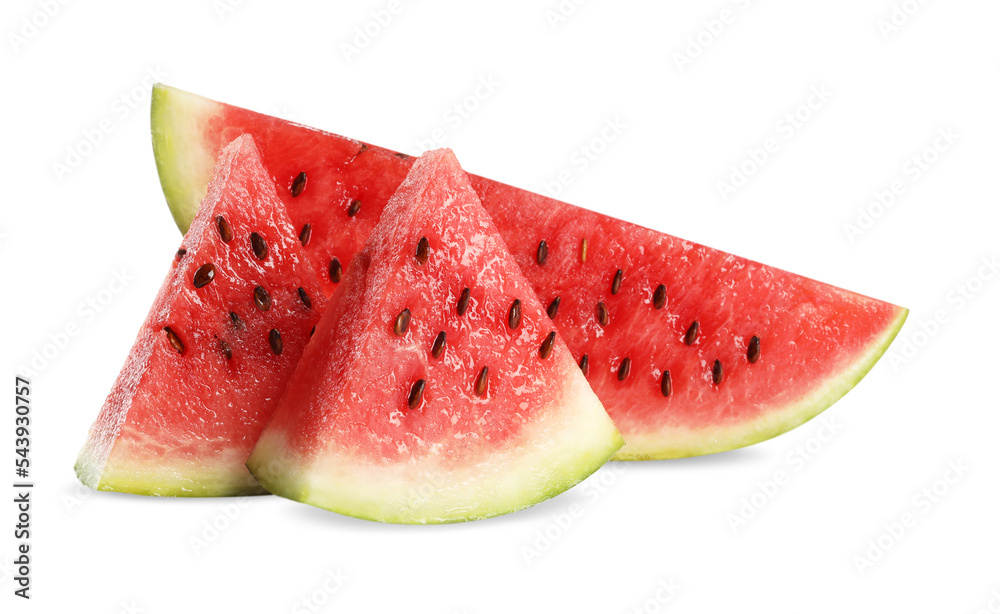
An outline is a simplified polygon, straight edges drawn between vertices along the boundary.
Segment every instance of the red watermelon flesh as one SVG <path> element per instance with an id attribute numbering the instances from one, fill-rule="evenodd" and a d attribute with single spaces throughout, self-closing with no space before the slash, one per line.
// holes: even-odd
<path id="1" fill-rule="evenodd" d="M 617 459 L 669 458 L 724 451 L 773 437 L 811 419 L 853 387 L 882 355 L 906 318 L 905 309 L 794 274 L 471 174 L 470 181 L 527 278 L 546 305 L 559 298 L 553 320 L 577 360 L 585 362 L 590 382 L 627 441 Z M 193 213 L 218 147 L 235 133 L 249 132 L 258 139 L 264 161 L 297 229 L 309 238 L 305 248 L 326 278 L 328 293 L 372 229 L 386 203 L 413 163 L 409 156 L 157 85 L 153 97 L 154 149 L 167 202 L 182 230 Z"/>
<path id="2" fill-rule="evenodd" d="M 76 466 L 80 480 L 92 488 L 153 495 L 209 496 L 263 493 L 244 464 L 326 304 L 322 289 L 249 136 L 243 136 L 223 149 L 202 205 L 173 260 L 171 268 L 140 331 L 124 367 L 89 434 Z"/>
<path id="3" fill-rule="evenodd" d="M 344 275 L 339 299 L 324 315 L 277 408 L 247 464 L 260 483 L 274 493 L 331 510 L 373 520 L 408 523 L 454 522 L 488 517 L 517 510 L 564 491 L 599 468 L 624 443 L 500 237 L 451 151 L 439 150 L 421 156 L 387 206 L 381 220 Z"/>

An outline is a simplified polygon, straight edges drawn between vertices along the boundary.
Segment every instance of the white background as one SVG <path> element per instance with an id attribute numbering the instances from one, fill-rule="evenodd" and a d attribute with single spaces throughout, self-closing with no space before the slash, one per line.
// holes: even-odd
<path id="1" fill-rule="evenodd" d="M 997 389 L 1000 283 L 982 262 L 1000 256 L 997 192 L 1000 53 L 996 2 L 841 1 L 565 2 L 565 21 L 551 22 L 558 0 L 481 3 L 453 1 L 267 2 L 53 2 L 6 0 L 2 10 L 2 214 L 0 220 L 5 378 L 73 325 L 76 332 L 34 378 L 33 600 L 14 600 L 9 564 L 0 575 L 3 608 L 85 612 L 310 611 L 300 600 L 314 598 L 325 612 L 657 612 L 973 612 L 1000 607 L 1000 547 Z M 583 486 L 524 512 L 487 521 L 438 527 L 383 526 L 268 497 L 230 500 L 160 500 L 87 491 L 77 483 L 71 467 L 180 241 L 159 188 L 148 133 L 148 91 L 153 80 L 411 153 L 438 127 L 467 169 L 540 192 L 568 169 L 563 199 L 909 307 L 912 313 L 893 350 L 852 393 L 815 421 L 763 445 L 704 458 L 608 466 Z M 0 560 L 10 563 L 13 514 L 10 489 L 13 395 L 4 400 Z M 724 199 L 718 185 L 771 137 L 778 147 L 742 186 Z M 584 168 L 573 160 L 615 119 L 627 126 Z M 399 9 L 354 55 L 344 51 L 377 12 Z M 906 189 L 889 208 L 869 204 L 896 180 Z M 882 534 L 909 512 L 915 521 L 895 537 Z M 870 539 L 888 548 L 872 566 L 858 563 L 873 552 Z M 805 118 L 791 135 L 783 116 L 797 111 Z M 939 129 L 959 135 L 931 152 Z M 449 109 L 464 102 L 473 109 L 459 123 Z M 934 158 L 916 178 L 912 156 Z M 100 143 L 80 144 L 106 120 Z M 813 87 L 831 94 L 807 109 Z M 766 485 L 778 471 L 789 478 L 776 489 Z M 324 578 L 338 570 L 347 577 L 339 587 Z M 844 230 L 864 213 L 861 235 Z M 947 475 L 951 462 L 969 468 Z M 672 597 L 658 586 L 680 586 Z"/>

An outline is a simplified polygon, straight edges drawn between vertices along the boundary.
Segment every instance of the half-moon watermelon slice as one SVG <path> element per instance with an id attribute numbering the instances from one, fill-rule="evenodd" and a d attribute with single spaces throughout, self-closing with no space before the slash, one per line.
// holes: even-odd
<path id="1" fill-rule="evenodd" d="M 262 485 L 275 494 L 360 518 L 397 523 L 440 523 L 480 519 L 518 510 L 566 490 L 595 471 L 624 443 L 489 218 L 451 151 L 439 150 L 421 156 L 387 206 L 378 225 L 346 271 L 338 301 L 327 310 L 247 464 Z"/>
<path id="2" fill-rule="evenodd" d="M 173 260 L 169 272 L 79 456 L 76 467 L 80 480 L 91 488 L 150 495 L 215 496 L 263 493 L 243 464 L 270 415 L 327 301 L 249 136 L 243 136 L 223 149 L 203 203 Z"/>
<path id="3" fill-rule="evenodd" d="M 669 458 L 720 452 L 768 439 L 811 419 L 851 389 L 880 358 L 904 322 L 906 309 L 484 178 L 469 175 L 476 192 L 596 392 L 627 442 L 617 459 Z M 194 214 L 220 147 L 236 134 L 248 132 L 257 139 L 263 159 L 317 269 L 326 273 L 327 292 L 332 293 L 345 268 L 371 231 L 389 199 L 413 163 L 410 156 L 157 85 L 153 91 L 152 118 L 154 153 L 167 202 L 182 231 Z"/>

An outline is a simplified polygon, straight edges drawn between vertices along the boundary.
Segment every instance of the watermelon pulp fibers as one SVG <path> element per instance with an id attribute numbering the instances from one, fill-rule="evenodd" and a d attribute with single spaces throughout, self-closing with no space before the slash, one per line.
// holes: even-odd
<path id="1" fill-rule="evenodd" d="M 263 493 L 244 464 L 327 302 L 249 135 L 223 149 L 205 200 L 173 260 L 171 268 L 140 331 L 124 367 L 89 434 L 76 466 L 81 482 L 96 489 L 155 495 L 211 496 Z"/>
<path id="2" fill-rule="evenodd" d="M 451 151 L 439 150 L 421 156 L 387 206 L 381 220 L 347 270 L 337 302 L 324 315 L 271 420 L 247 464 L 261 483 L 274 493 L 340 512 L 374 520 L 411 523 L 448 522 L 477 519 L 515 511 L 563 491 L 598 469 L 624 443 L 488 217 Z"/>
<path id="3" fill-rule="evenodd" d="M 906 309 L 471 174 L 471 182 L 519 265 L 545 305 L 552 308 L 553 321 L 577 360 L 585 364 L 590 383 L 627 441 L 616 459 L 668 458 L 711 453 L 743 446 L 778 435 L 812 418 L 852 388 L 878 360 L 903 324 Z M 166 199 L 182 231 L 193 214 L 219 147 L 235 134 L 248 132 L 257 138 L 263 159 L 317 269 L 326 273 L 326 291 L 333 294 L 342 272 L 372 230 L 388 200 L 413 163 L 409 156 L 158 85 L 154 88 L 152 114 L 154 150 Z"/>

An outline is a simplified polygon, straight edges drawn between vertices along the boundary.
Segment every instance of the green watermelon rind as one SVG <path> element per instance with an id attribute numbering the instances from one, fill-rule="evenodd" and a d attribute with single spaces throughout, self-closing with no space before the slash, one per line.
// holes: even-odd
<path id="1" fill-rule="evenodd" d="M 902 327 L 908 315 L 908 309 L 898 308 L 896 316 L 884 330 L 853 363 L 811 390 L 809 394 L 779 409 L 772 409 L 756 422 L 741 421 L 736 428 L 726 428 L 715 425 L 700 431 L 692 430 L 686 439 L 677 438 L 676 430 L 671 436 L 675 443 L 680 439 L 680 444 L 657 448 L 656 441 L 663 441 L 654 432 L 645 436 L 650 440 L 637 445 L 653 452 L 631 453 L 628 443 L 617 453 L 613 460 L 633 461 L 644 460 L 661 460 L 706 455 L 737 449 L 765 441 L 792 430 L 816 417 L 845 395 L 862 380 L 886 351 Z M 691 443 L 684 445 L 685 440 Z"/>
<path id="2" fill-rule="evenodd" d="M 265 431 L 247 462 L 247 467 L 258 482 L 273 494 L 356 518 L 399 524 L 443 524 L 485 519 L 521 510 L 562 493 L 592 474 L 609 460 L 625 442 L 583 378 L 573 377 L 558 406 L 551 406 L 537 413 L 550 422 L 528 424 L 522 437 L 478 464 L 460 468 L 452 467 L 439 471 L 403 462 L 395 466 L 356 464 L 323 465 L 321 460 L 303 464 L 293 453 L 281 432 Z"/>
<path id="3" fill-rule="evenodd" d="M 148 496 L 177 497 L 222 497 L 260 495 L 269 493 L 258 484 L 247 480 L 244 485 L 240 485 L 241 472 L 235 472 L 230 476 L 220 476 L 217 470 L 200 475 L 187 468 L 170 468 L 159 465 L 152 467 L 147 471 L 136 471 L 131 474 L 116 474 L 107 471 L 96 480 L 81 458 L 75 468 L 80 482 L 94 490 Z"/>
<path id="4" fill-rule="evenodd" d="M 207 186 L 211 179 L 217 152 L 211 151 L 202 146 L 200 135 L 204 127 L 202 122 L 211 116 L 211 110 L 216 103 L 185 92 L 158 84 L 153 87 L 151 109 L 151 126 L 153 150 L 162 189 L 175 222 L 182 233 L 186 233 L 207 190 Z"/>

